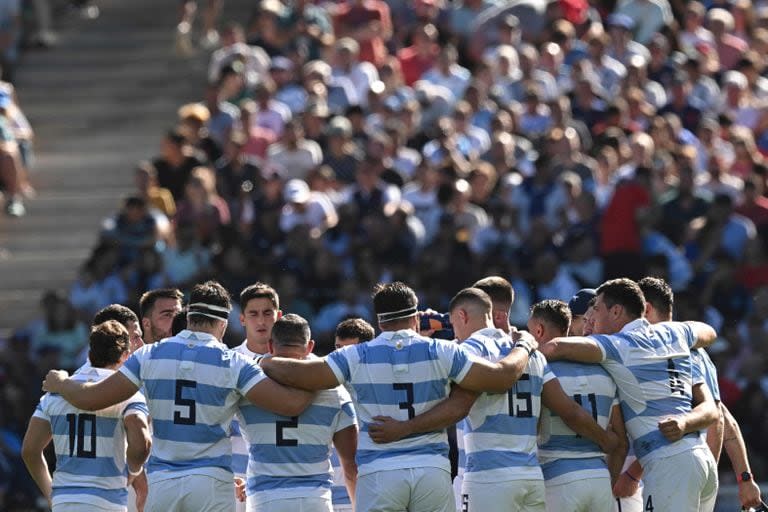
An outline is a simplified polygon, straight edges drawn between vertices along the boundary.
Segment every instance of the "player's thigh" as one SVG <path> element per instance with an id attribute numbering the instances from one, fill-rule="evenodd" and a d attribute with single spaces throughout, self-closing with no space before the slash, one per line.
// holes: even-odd
<path id="1" fill-rule="evenodd" d="M 380 471 L 357 477 L 355 500 L 357 510 L 369 512 L 385 512 L 404 511 L 408 509 L 412 476 L 409 470 L 397 470 L 393 471 Z"/>
<path id="2" fill-rule="evenodd" d="M 455 509 L 455 499 L 451 482 L 450 473 L 444 470 L 437 468 L 417 468 L 411 471 L 414 477 L 412 486 L 410 504 L 408 510 L 412 512 L 453 512 Z"/>
<path id="3" fill-rule="evenodd" d="M 547 510 L 556 510 L 564 512 L 613 512 L 616 505 L 613 496 L 609 478 L 590 478 L 557 485 L 546 485 L 546 496 Z"/>
<path id="4" fill-rule="evenodd" d="M 691 450 L 665 458 L 648 462 L 644 469 L 643 508 L 644 512 L 663 512 L 667 511 L 682 512 L 701 512 L 700 507 L 702 493 L 707 483 L 707 471 L 705 459 L 695 455 L 696 450 Z"/>
<path id="5" fill-rule="evenodd" d="M 698 458 L 702 459 L 702 469 L 704 473 L 704 485 L 701 493 L 700 510 L 703 512 L 714 512 L 719 484 L 718 477 L 717 464 L 710 451 L 707 449 L 705 450 L 696 450 L 695 453 Z"/>
<path id="6" fill-rule="evenodd" d="M 252 500 L 248 500 L 248 505 L 247 512 L 333 512 L 333 510 L 330 499 L 319 497 L 298 497 L 294 498 L 290 498 L 274 500 L 263 502 Z"/>
<path id="7" fill-rule="evenodd" d="M 488 483 L 470 482 L 464 481 L 462 489 L 462 512 L 546 512 L 546 500 L 544 484 L 542 480 L 515 480 L 511 481 Z"/>
<path id="8" fill-rule="evenodd" d="M 235 508 L 233 498 L 234 479 L 226 481 L 198 475 L 185 478 L 186 495 L 185 500 L 186 510 L 194 510 L 198 512 L 219 512 L 228 511 L 233 512 Z"/>

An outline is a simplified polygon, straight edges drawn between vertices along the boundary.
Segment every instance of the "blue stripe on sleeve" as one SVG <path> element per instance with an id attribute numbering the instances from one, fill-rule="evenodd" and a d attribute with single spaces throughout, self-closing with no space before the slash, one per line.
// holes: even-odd
<path id="1" fill-rule="evenodd" d="M 459 347 L 461 346 L 455 346 L 452 361 L 452 365 L 449 374 L 449 379 L 456 379 L 468 363 L 468 357 L 466 352 Z"/>
<path id="2" fill-rule="evenodd" d="M 342 380 L 346 382 L 350 380 L 351 376 L 349 362 L 345 353 L 351 350 L 343 351 L 338 350 L 331 353 L 327 356 L 327 360 L 328 360 L 334 364 L 342 374 Z"/>
<path id="3" fill-rule="evenodd" d="M 613 342 L 610 336 L 602 335 L 591 335 L 590 337 L 595 341 L 604 349 L 605 355 L 607 360 L 611 360 L 619 362 L 623 362 L 621 356 Z"/>
<path id="4" fill-rule="evenodd" d="M 243 394 L 250 390 L 244 388 L 249 382 L 255 378 L 260 377 L 263 373 L 260 367 L 254 363 L 248 360 L 248 364 L 242 367 L 240 371 L 238 376 L 237 387 Z"/>
<path id="5" fill-rule="evenodd" d="M 140 371 L 141 366 L 136 354 L 132 354 L 123 364 L 120 369 L 120 371 L 128 376 L 132 381 L 137 382 L 141 382 Z"/>

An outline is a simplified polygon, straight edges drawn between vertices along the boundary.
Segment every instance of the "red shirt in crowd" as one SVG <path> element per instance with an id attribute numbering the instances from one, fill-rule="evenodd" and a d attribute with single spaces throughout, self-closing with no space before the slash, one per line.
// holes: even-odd
<path id="1" fill-rule="evenodd" d="M 635 217 L 639 209 L 649 207 L 651 198 L 645 187 L 635 181 L 630 181 L 618 186 L 612 198 L 604 212 L 601 223 L 601 254 L 608 254 L 620 252 L 629 252 L 640 253 L 642 246 L 640 228 Z"/>
<path id="2" fill-rule="evenodd" d="M 380 0 L 366 0 L 362 2 L 346 3 L 340 6 L 334 19 L 335 30 L 338 36 L 349 36 L 358 41 L 360 45 L 360 60 L 370 62 L 378 67 L 382 65 L 388 55 L 385 38 L 378 36 L 366 40 L 362 40 L 354 35 L 356 31 L 367 26 L 370 22 L 377 21 L 381 24 L 380 34 L 392 34 L 392 25 L 389 7 L 386 3 Z"/>
<path id="3" fill-rule="evenodd" d="M 426 57 L 420 55 L 415 46 L 411 46 L 401 49 L 398 53 L 397 57 L 400 64 L 405 84 L 411 86 L 420 79 L 423 74 L 435 65 L 439 48 L 434 44 L 432 53 Z"/>

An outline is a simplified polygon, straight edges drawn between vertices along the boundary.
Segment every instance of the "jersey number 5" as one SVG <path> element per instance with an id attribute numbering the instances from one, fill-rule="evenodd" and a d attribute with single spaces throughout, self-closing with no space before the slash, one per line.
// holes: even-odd
<path id="1" fill-rule="evenodd" d="M 508 406 L 509 416 L 515 416 L 521 418 L 529 418 L 533 416 L 532 412 L 532 400 L 530 392 L 524 392 L 517 389 L 521 381 L 530 381 L 530 374 L 522 374 L 519 379 L 515 384 L 508 392 Z"/>
<path id="2" fill-rule="evenodd" d="M 189 425 L 195 425 L 196 421 L 196 403 L 194 399 L 187 398 L 183 398 L 183 392 L 184 388 L 190 388 L 195 389 L 197 386 L 197 382 L 186 380 L 175 380 L 175 406 L 187 408 L 186 415 L 182 415 L 182 411 L 178 410 L 174 410 L 173 421 L 174 424 Z"/>

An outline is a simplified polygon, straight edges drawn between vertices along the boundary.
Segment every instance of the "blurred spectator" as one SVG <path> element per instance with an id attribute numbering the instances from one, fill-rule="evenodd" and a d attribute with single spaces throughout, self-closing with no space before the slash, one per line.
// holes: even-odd
<path id="1" fill-rule="evenodd" d="M 360 42 L 359 55 L 361 60 L 372 63 L 377 66 L 382 64 L 387 54 L 386 44 L 392 35 L 392 22 L 390 16 L 390 10 L 387 4 L 381 0 L 347 0 L 339 6 L 335 14 L 334 21 L 335 32 L 338 38 L 346 38 Z"/>
<path id="2" fill-rule="evenodd" d="M 291 178 L 305 179 L 309 171 L 317 167 L 322 163 L 323 153 L 319 145 L 315 141 L 305 138 L 303 128 L 299 120 L 293 120 L 286 125 L 282 138 L 269 148 L 268 157 L 269 161 L 278 165 L 285 170 L 285 177 Z"/>
<path id="3" fill-rule="evenodd" d="M 163 139 L 161 147 L 161 155 L 152 162 L 157 172 L 158 185 L 169 190 L 173 196 L 174 200 L 178 201 L 182 198 L 187 181 L 192 170 L 203 164 L 194 149 L 188 146 L 185 135 L 177 130 L 170 130 Z"/>
<path id="4" fill-rule="evenodd" d="M 282 231 L 288 232 L 299 226 L 304 226 L 308 228 L 310 236 L 317 238 L 323 234 L 326 230 L 336 225 L 338 219 L 335 209 L 329 199 L 323 193 L 310 191 L 309 187 L 305 181 L 294 179 L 285 183 L 284 196 L 286 204 L 283 208 L 280 219 L 280 227 Z"/>

